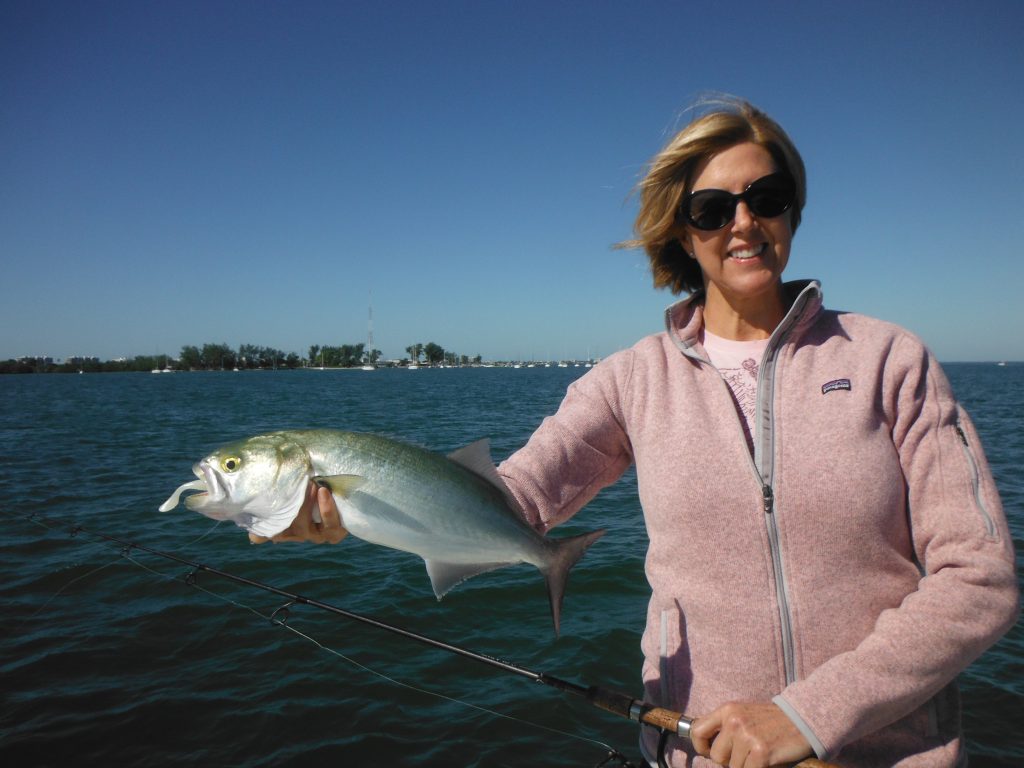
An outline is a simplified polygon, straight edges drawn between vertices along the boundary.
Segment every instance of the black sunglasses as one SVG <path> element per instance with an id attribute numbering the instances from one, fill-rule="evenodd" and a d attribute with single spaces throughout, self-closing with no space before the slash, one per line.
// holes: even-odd
<path id="1" fill-rule="evenodd" d="M 690 224 L 699 230 L 710 231 L 721 229 L 733 220 L 738 202 L 742 200 L 754 215 L 767 218 L 774 218 L 789 210 L 795 202 L 796 190 L 794 181 L 787 173 L 778 172 L 763 177 L 753 182 L 741 194 L 733 194 L 723 190 L 709 189 L 691 192 L 680 205 L 680 215 Z"/>

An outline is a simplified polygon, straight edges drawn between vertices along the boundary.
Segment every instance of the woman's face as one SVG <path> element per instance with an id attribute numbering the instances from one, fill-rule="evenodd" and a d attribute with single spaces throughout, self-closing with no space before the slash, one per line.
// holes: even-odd
<path id="1" fill-rule="evenodd" d="M 755 306 L 761 303 L 778 301 L 781 276 L 788 261 L 792 237 L 791 217 L 789 210 L 776 218 L 755 217 L 743 200 L 737 203 L 734 219 L 719 230 L 702 231 L 686 223 L 682 241 L 684 246 L 697 260 L 702 270 L 708 303 L 725 298 L 731 307 Z M 780 170 L 766 149 L 754 143 L 742 143 L 729 148 L 711 157 L 698 171 L 691 190 L 717 189 L 736 194 L 743 192 L 751 183 Z"/>

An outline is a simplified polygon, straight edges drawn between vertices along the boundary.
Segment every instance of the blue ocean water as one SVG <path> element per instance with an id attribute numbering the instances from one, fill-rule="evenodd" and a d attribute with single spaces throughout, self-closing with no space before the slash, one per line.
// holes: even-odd
<path id="1" fill-rule="evenodd" d="M 436 602 L 420 559 L 350 538 L 336 546 L 250 544 L 241 530 L 180 509 L 161 515 L 155 508 L 190 475 L 189 468 L 207 449 L 235 438 L 280 428 L 319 426 L 387 433 L 444 453 L 486 436 L 498 461 L 520 446 L 583 369 L 525 368 L 213 373 L 0 376 L 0 577 L 3 620 L 0 626 L 0 761 L 16 766 L 117 765 L 371 766 L 380 764 L 486 766 L 595 765 L 611 745 L 638 762 L 635 726 L 542 686 L 304 606 L 289 609 L 286 630 L 268 619 L 286 600 L 200 572 L 193 587 L 185 582 L 190 568 L 71 529 L 76 526 L 138 542 L 568 680 L 639 694 L 640 643 L 647 593 L 643 572 L 646 538 L 632 472 L 606 491 L 557 534 L 607 527 L 609 531 L 575 569 L 567 591 L 560 638 L 553 636 L 542 579 L 527 565 L 474 578 Z M 1024 541 L 1024 365 L 949 364 L 945 369 L 982 435 L 1012 526 L 1019 562 Z M 1024 628 L 1018 626 L 961 677 L 973 765 L 1024 765 L 1020 712 L 1024 712 Z"/>

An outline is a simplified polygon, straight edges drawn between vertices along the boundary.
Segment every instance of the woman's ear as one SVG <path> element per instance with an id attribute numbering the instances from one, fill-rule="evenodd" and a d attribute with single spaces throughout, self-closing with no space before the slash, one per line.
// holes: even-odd
<path id="1" fill-rule="evenodd" d="M 695 259 L 692 239 L 689 232 L 684 228 L 677 234 L 677 239 L 687 256 Z"/>

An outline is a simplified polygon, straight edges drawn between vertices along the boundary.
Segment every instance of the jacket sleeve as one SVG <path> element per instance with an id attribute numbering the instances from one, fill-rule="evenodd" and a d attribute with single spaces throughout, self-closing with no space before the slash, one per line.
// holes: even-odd
<path id="1" fill-rule="evenodd" d="M 975 429 L 958 402 L 937 362 L 915 338 L 901 337 L 890 354 L 881 395 L 905 478 L 914 549 L 922 574 L 916 590 L 907 595 L 899 606 L 881 613 L 872 632 L 855 649 L 835 657 L 784 690 L 775 701 L 818 740 L 815 749 L 823 759 L 835 754 L 845 745 L 905 716 L 927 702 L 1013 625 L 1019 611 L 1013 547 L 997 491 Z"/>
<path id="2" fill-rule="evenodd" d="M 632 455 L 625 425 L 623 400 L 632 370 L 633 354 L 628 350 L 607 358 L 570 386 L 557 413 L 545 419 L 525 446 L 499 465 L 498 472 L 520 505 L 528 523 L 542 533 L 563 522 L 578 511 L 604 487 L 616 481 L 632 462 Z"/>

